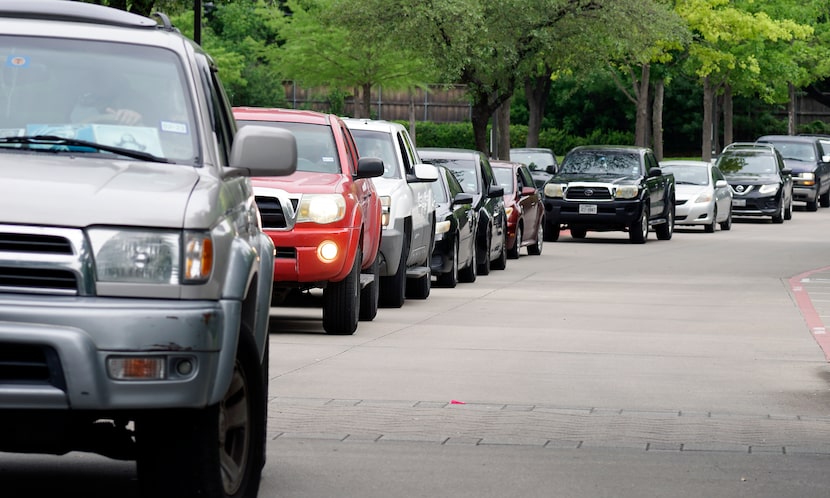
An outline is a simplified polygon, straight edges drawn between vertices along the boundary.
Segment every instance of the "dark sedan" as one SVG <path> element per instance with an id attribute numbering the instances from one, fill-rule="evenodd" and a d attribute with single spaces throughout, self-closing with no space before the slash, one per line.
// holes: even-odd
<path id="1" fill-rule="evenodd" d="M 438 284 L 445 287 L 455 287 L 458 282 L 472 282 L 476 281 L 475 218 L 472 205 L 473 195 L 463 192 L 462 188 L 451 171 L 445 167 L 438 166 L 439 176 L 438 181 L 431 183 L 436 207 L 435 212 L 436 223 L 435 234 L 435 242 L 431 260 L 431 271 L 437 278 Z"/>
<path id="2" fill-rule="evenodd" d="M 426 148 L 418 150 L 418 154 L 425 163 L 444 166 L 450 169 L 466 193 L 473 194 L 473 205 L 476 221 L 476 258 L 478 275 L 488 275 L 491 269 L 502 270 L 506 268 L 506 241 L 507 225 L 503 198 L 504 190 L 495 179 L 491 165 L 486 155 L 479 151 L 466 149 L 450 149 Z"/>
<path id="3" fill-rule="evenodd" d="M 805 202 L 807 211 L 816 211 L 819 205 L 823 207 L 830 207 L 830 149 L 828 140 L 820 137 L 810 136 L 769 135 L 758 138 L 756 142 L 773 144 L 780 153 L 787 168 L 792 170 L 793 180 L 793 200 Z"/>

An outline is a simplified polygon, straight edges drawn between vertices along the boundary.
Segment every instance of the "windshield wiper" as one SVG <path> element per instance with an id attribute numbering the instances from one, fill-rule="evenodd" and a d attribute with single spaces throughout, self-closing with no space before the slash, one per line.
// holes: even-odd
<path id="1" fill-rule="evenodd" d="M 24 149 L 35 150 L 27 146 L 34 145 L 61 145 L 86 147 L 101 151 L 107 152 L 140 160 L 154 162 L 171 163 L 170 160 L 148 153 L 131 149 L 101 144 L 90 141 L 47 135 L 34 135 L 26 136 L 0 137 L 0 145 L 5 144 L 22 144 Z M 42 150 L 50 150 L 48 149 L 39 149 Z"/>

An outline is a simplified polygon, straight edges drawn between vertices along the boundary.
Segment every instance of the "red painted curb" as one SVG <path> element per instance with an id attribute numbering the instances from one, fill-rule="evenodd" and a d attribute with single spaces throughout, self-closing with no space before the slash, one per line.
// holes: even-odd
<path id="1" fill-rule="evenodd" d="M 806 278 L 813 274 L 825 271 L 830 271 L 830 267 L 825 267 L 806 272 L 795 276 L 789 279 L 789 284 L 797 305 L 806 322 L 807 326 L 817 343 L 824 353 L 826 360 L 830 361 L 830 336 L 813 304 L 807 291 L 803 288 L 802 281 Z"/>

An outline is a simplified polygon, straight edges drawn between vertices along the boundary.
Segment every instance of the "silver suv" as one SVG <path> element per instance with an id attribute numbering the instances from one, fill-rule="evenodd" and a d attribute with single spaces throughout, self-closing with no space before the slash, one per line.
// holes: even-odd
<path id="1" fill-rule="evenodd" d="M 269 237 L 262 233 L 249 177 L 289 175 L 296 167 L 296 142 L 289 132 L 253 126 L 238 130 L 211 58 L 161 17 L 162 22 L 93 4 L 66 1 L 12 0 L 0 2 L 0 199 L 0 427 L 0 451 L 59 454 L 79 450 L 135 461 L 144 496 L 255 496 L 264 459 L 268 367 L 268 321 L 275 249 Z"/>

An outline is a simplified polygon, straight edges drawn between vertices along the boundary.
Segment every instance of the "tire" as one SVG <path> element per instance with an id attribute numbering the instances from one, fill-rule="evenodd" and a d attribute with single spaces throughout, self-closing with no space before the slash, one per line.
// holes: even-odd
<path id="1" fill-rule="evenodd" d="M 783 223 L 785 218 L 785 210 L 786 210 L 783 197 L 782 198 L 780 207 L 777 214 L 773 215 L 771 218 L 772 223 L 779 224 Z"/>
<path id="2" fill-rule="evenodd" d="M 731 206 L 726 220 L 725 221 L 720 223 L 720 228 L 725 231 L 727 231 L 731 230 L 732 224 L 732 213 Z"/>
<path id="3" fill-rule="evenodd" d="M 648 226 L 649 210 L 647 205 L 641 209 L 641 214 L 639 218 L 633 222 L 629 229 L 629 238 L 632 243 L 642 244 L 647 241 L 648 231 Z"/>
<path id="4" fill-rule="evenodd" d="M 550 224 L 545 227 L 543 234 L 543 240 L 546 242 L 555 242 L 558 240 L 560 233 L 560 227 L 558 224 L 554 226 Z"/>
<path id="5" fill-rule="evenodd" d="M 359 249 L 355 255 L 355 259 L 351 270 L 346 278 L 338 282 L 329 282 L 323 292 L 323 327 L 327 334 L 334 335 L 352 335 L 357 329 L 361 303 L 360 270 L 362 258 L 362 253 Z"/>
<path id="6" fill-rule="evenodd" d="M 813 200 L 815 201 L 807 201 L 806 204 L 806 211 L 810 212 L 814 212 L 818 210 L 818 200 Z"/>
<path id="7" fill-rule="evenodd" d="M 231 382 L 228 390 L 221 402 L 203 409 L 161 410 L 138 416 L 136 422 L 136 462 L 141 495 L 145 497 L 170 497 L 201 496 L 210 498 L 253 497 L 257 494 L 265 457 L 264 453 L 266 433 L 266 389 L 264 385 L 262 368 L 254 341 L 249 331 L 241 330 Z"/>
<path id="8" fill-rule="evenodd" d="M 823 194 L 822 193 L 819 197 L 819 202 L 820 206 L 825 208 L 830 207 L 830 189 L 828 189 L 828 191 Z"/>
<path id="9" fill-rule="evenodd" d="M 478 261 L 476 273 L 479 275 L 489 275 L 491 268 L 490 263 L 491 241 L 491 231 L 488 224 L 488 230 L 484 237 L 484 242 L 485 248 L 483 252 L 484 258 Z M 477 240 L 479 239 L 477 236 Z"/>
<path id="10" fill-rule="evenodd" d="M 457 238 L 454 238 L 453 242 L 453 246 L 451 268 L 449 272 L 437 275 L 437 282 L 441 287 L 452 288 L 456 287 L 459 280 L 459 243 Z"/>
<path id="11" fill-rule="evenodd" d="M 543 247 L 544 239 L 544 225 L 545 221 L 543 216 L 539 222 L 536 233 L 535 238 L 536 242 L 532 245 L 528 246 L 527 249 L 528 254 L 536 256 L 541 255 Z"/>
<path id="12" fill-rule="evenodd" d="M 587 230 L 583 228 L 572 228 L 571 227 L 570 232 L 572 238 L 580 240 L 585 238 L 587 234 Z"/>
<path id="13" fill-rule="evenodd" d="M 385 276 L 380 278 L 380 291 L 379 306 L 387 308 L 399 308 L 404 304 L 406 293 L 406 263 L 409 250 L 409 233 L 404 230 L 404 236 L 399 263 L 396 273 L 391 276 Z"/>
<path id="14" fill-rule="evenodd" d="M 518 224 L 516 231 L 516 235 L 515 242 L 512 248 L 508 249 L 507 253 L 507 257 L 511 259 L 519 259 L 523 234 L 522 224 Z"/>
<path id="15" fill-rule="evenodd" d="M 371 321 L 376 317 L 379 303 L 379 290 L 380 282 L 379 257 L 377 254 L 370 268 L 364 272 L 374 274 L 373 282 L 362 288 L 360 292 L 360 298 L 359 319 L 365 321 Z"/>
<path id="16" fill-rule="evenodd" d="M 471 260 L 467 266 L 459 270 L 459 281 L 466 283 L 472 283 L 476 281 L 477 277 L 477 249 L 474 241 L 473 246 L 471 253 Z"/>
<path id="17" fill-rule="evenodd" d="M 716 229 L 718 212 L 717 211 L 717 207 L 715 207 L 712 219 L 712 223 L 704 225 L 704 232 L 709 233 L 714 233 Z"/>
<path id="18" fill-rule="evenodd" d="M 787 205 L 787 206 L 784 213 L 784 219 L 787 220 L 791 220 L 792 218 L 792 198 L 791 198 Z"/>
<path id="19" fill-rule="evenodd" d="M 507 255 L 506 244 L 506 234 L 507 230 L 505 225 L 503 223 L 502 228 L 502 234 L 501 249 L 499 255 L 496 259 L 491 262 L 491 268 L 495 270 L 505 270 L 506 268 Z"/>
<path id="20" fill-rule="evenodd" d="M 666 222 L 657 226 L 655 229 L 656 235 L 658 240 L 670 240 L 672 237 L 675 223 L 674 222 L 674 205 L 675 204 L 671 203 L 667 210 L 666 217 Z"/>

